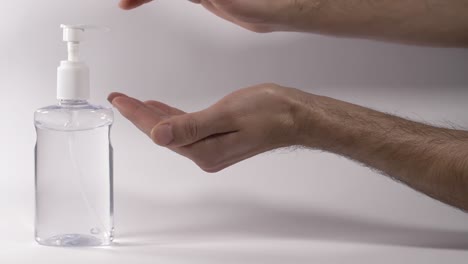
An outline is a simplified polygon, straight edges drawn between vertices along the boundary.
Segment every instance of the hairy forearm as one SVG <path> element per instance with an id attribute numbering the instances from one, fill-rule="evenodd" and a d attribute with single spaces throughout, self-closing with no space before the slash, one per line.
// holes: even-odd
<path id="1" fill-rule="evenodd" d="M 293 26 L 293 30 L 306 31 L 318 33 L 345 36 L 349 36 L 398 41 L 410 43 L 450 46 L 468 46 L 468 0 L 295 0 L 296 9 L 288 18 Z"/>
<path id="2" fill-rule="evenodd" d="M 355 105 L 325 97 L 309 95 L 304 107 L 307 111 L 301 117 L 305 124 L 301 129 L 302 141 L 304 145 L 343 155 L 376 169 L 434 198 L 464 210 L 468 210 L 468 132 L 464 131 L 435 127 L 411 121 Z"/>

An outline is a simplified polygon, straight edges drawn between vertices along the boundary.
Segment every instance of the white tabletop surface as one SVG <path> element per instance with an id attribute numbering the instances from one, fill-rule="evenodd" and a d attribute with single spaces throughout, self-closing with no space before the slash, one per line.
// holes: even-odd
<path id="1" fill-rule="evenodd" d="M 33 241 L 33 228 L 26 216 L 14 210 L 0 220 L 0 263 L 174 263 L 465 263 L 468 256 L 468 232 L 443 230 L 444 229 L 412 227 L 345 216 L 324 211 L 317 211 L 270 204 L 253 199 L 227 197 L 223 195 L 195 198 L 183 202 L 153 201 L 132 195 L 119 193 L 116 198 L 116 240 L 112 246 L 99 248 L 60 248 L 40 246 Z"/>

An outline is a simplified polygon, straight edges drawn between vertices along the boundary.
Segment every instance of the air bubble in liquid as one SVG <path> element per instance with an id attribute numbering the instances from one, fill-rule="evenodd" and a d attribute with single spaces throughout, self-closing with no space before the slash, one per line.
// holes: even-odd
<path id="1" fill-rule="evenodd" d="M 91 234 L 92 234 L 96 235 L 100 233 L 100 229 L 96 227 L 95 227 L 90 230 Z"/>

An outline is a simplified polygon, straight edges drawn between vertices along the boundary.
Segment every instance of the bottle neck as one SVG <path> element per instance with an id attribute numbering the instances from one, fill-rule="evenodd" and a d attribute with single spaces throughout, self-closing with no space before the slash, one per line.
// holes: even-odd
<path id="1" fill-rule="evenodd" d="M 61 106 L 77 107 L 85 105 L 89 104 L 87 100 L 76 100 L 64 99 L 60 99 L 58 103 Z"/>

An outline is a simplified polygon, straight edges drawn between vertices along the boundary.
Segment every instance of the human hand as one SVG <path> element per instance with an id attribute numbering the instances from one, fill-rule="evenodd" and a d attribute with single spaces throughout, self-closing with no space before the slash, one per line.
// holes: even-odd
<path id="1" fill-rule="evenodd" d="M 189 113 L 156 101 L 149 101 L 143 102 L 119 93 L 112 93 L 108 99 L 122 114 L 153 140 L 157 144 L 168 148 L 194 161 L 199 167 L 208 172 L 216 172 L 245 159 L 266 151 L 277 148 L 300 144 L 300 123 L 298 119 L 301 115 L 301 99 L 305 93 L 295 89 L 282 87 L 272 84 L 263 84 L 239 90 L 229 95 L 210 107 L 199 112 Z"/>
<path id="2" fill-rule="evenodd" d="M 319 7 L 319 1 L 315 0 L 301 0 L 297 1 L 285 0 L 190 0 L 190 1 L 201 5 L 214 14 L 226 20 L 236 24 L 242 27 L 255 32 L 268 32 L 284 30 L 299 30 L 302 19 L 309 20 L 308 16 Z M 120 0 L 120 7 L 124 9 L 132 9 L 144 4 L 153 0 Z"/>

